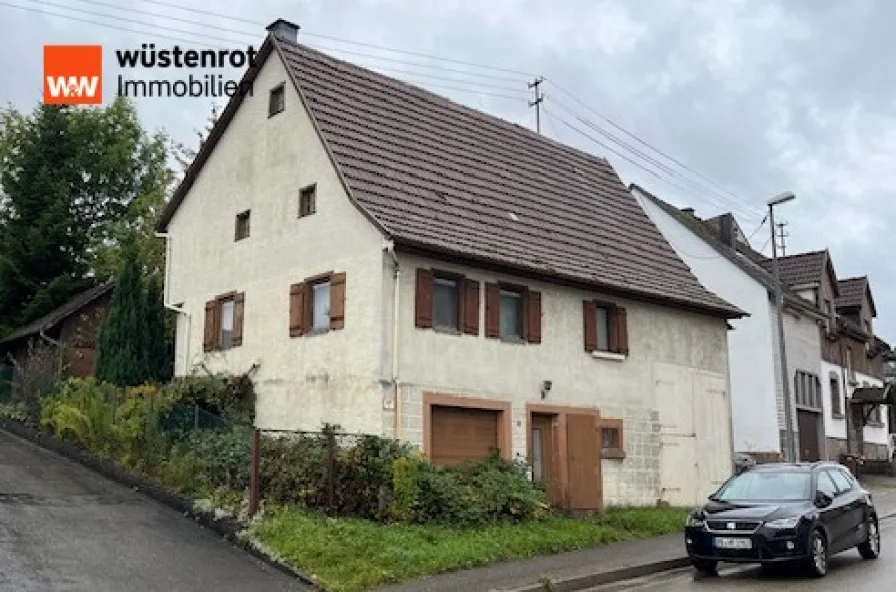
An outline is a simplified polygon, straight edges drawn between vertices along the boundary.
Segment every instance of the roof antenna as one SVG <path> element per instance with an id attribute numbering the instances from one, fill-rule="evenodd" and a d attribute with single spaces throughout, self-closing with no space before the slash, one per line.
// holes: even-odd
<path id="1" fill-rule="evenodd" d="M 544 97 L 540 90 L 540 85 L 544 80 L 543 76 L 538 76 L 534 81 L 528 84 L 528 88 L 534 89 L 535 96 L 535 100 L 529 102 L 529 107 L 535 107 L 536 111 L 536 129 L 537 133 L 541 134 L 540 123 L 540 105 L 543 101 Z"/>

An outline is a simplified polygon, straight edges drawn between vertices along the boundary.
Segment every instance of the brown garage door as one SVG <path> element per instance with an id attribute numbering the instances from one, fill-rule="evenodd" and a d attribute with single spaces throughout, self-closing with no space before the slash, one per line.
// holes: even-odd
<path id="1" fill-rule="evenodd" d="M 431 411 L 431 447 L 430 456 L 433 462 L 445 466 L 455 466 L 469 460 L 476 460 L 486 458 L 490 452 L 498 447 L 498 431 L 499 411 L 443 406 L 432 406 Z"/>

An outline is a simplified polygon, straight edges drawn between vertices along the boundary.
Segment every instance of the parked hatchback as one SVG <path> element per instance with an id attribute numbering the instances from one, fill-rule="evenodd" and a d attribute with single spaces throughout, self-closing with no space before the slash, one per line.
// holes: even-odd
<path id="1" fill-rule="evenodd" d="M 879 556 L 880 542 L 877 513 L 870 493 L 864 490 L 844 466 L 831 462 L 813 463 L 780 463 L 757 465 L 733 476 L 712 495 L 704 506 L 695 510 L 688 518 L 685 531 L 687 552 L 695 568 L 701 572 L 715 573 L 718 562 L 759 563 L 798 562 L 819 578 L 827 573 L 829 556 L 856 547 L 864 559 L 875 559 Z"/>

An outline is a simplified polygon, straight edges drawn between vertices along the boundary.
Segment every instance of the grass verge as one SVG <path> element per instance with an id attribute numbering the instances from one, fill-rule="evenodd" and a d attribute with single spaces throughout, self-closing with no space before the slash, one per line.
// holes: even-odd
<path id="1" fill-rule="evenodd" d="M 459 528 L 437 525 L 380 524 L 364 520 L 325 518 L 294 507 L 270 510 L 266 519 L 254 527 L 253 535 L 282 559 L 312 575 L 326 588 L 334 592 L 352 592 L 451 570 L 476 567 L 496 562 L 592 547 L 612 542 L 663 535 L 682 530 L 688 510 L 680 508 L 617 508 L 608 510 L 599 517 L 588 519 L 557 517 L 521 523 L 505 523 L 473 528 Z"/>

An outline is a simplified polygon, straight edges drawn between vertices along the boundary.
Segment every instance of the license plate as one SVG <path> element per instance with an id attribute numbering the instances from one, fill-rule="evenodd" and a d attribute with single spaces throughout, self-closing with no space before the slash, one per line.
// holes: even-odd
<path id="1" fill-rule="evenodd" d="M 714 539 L 714 544 L 716 548 L 725 549 L 752 549 L 752 540 L 748 538 L 717 538 Z"/>

